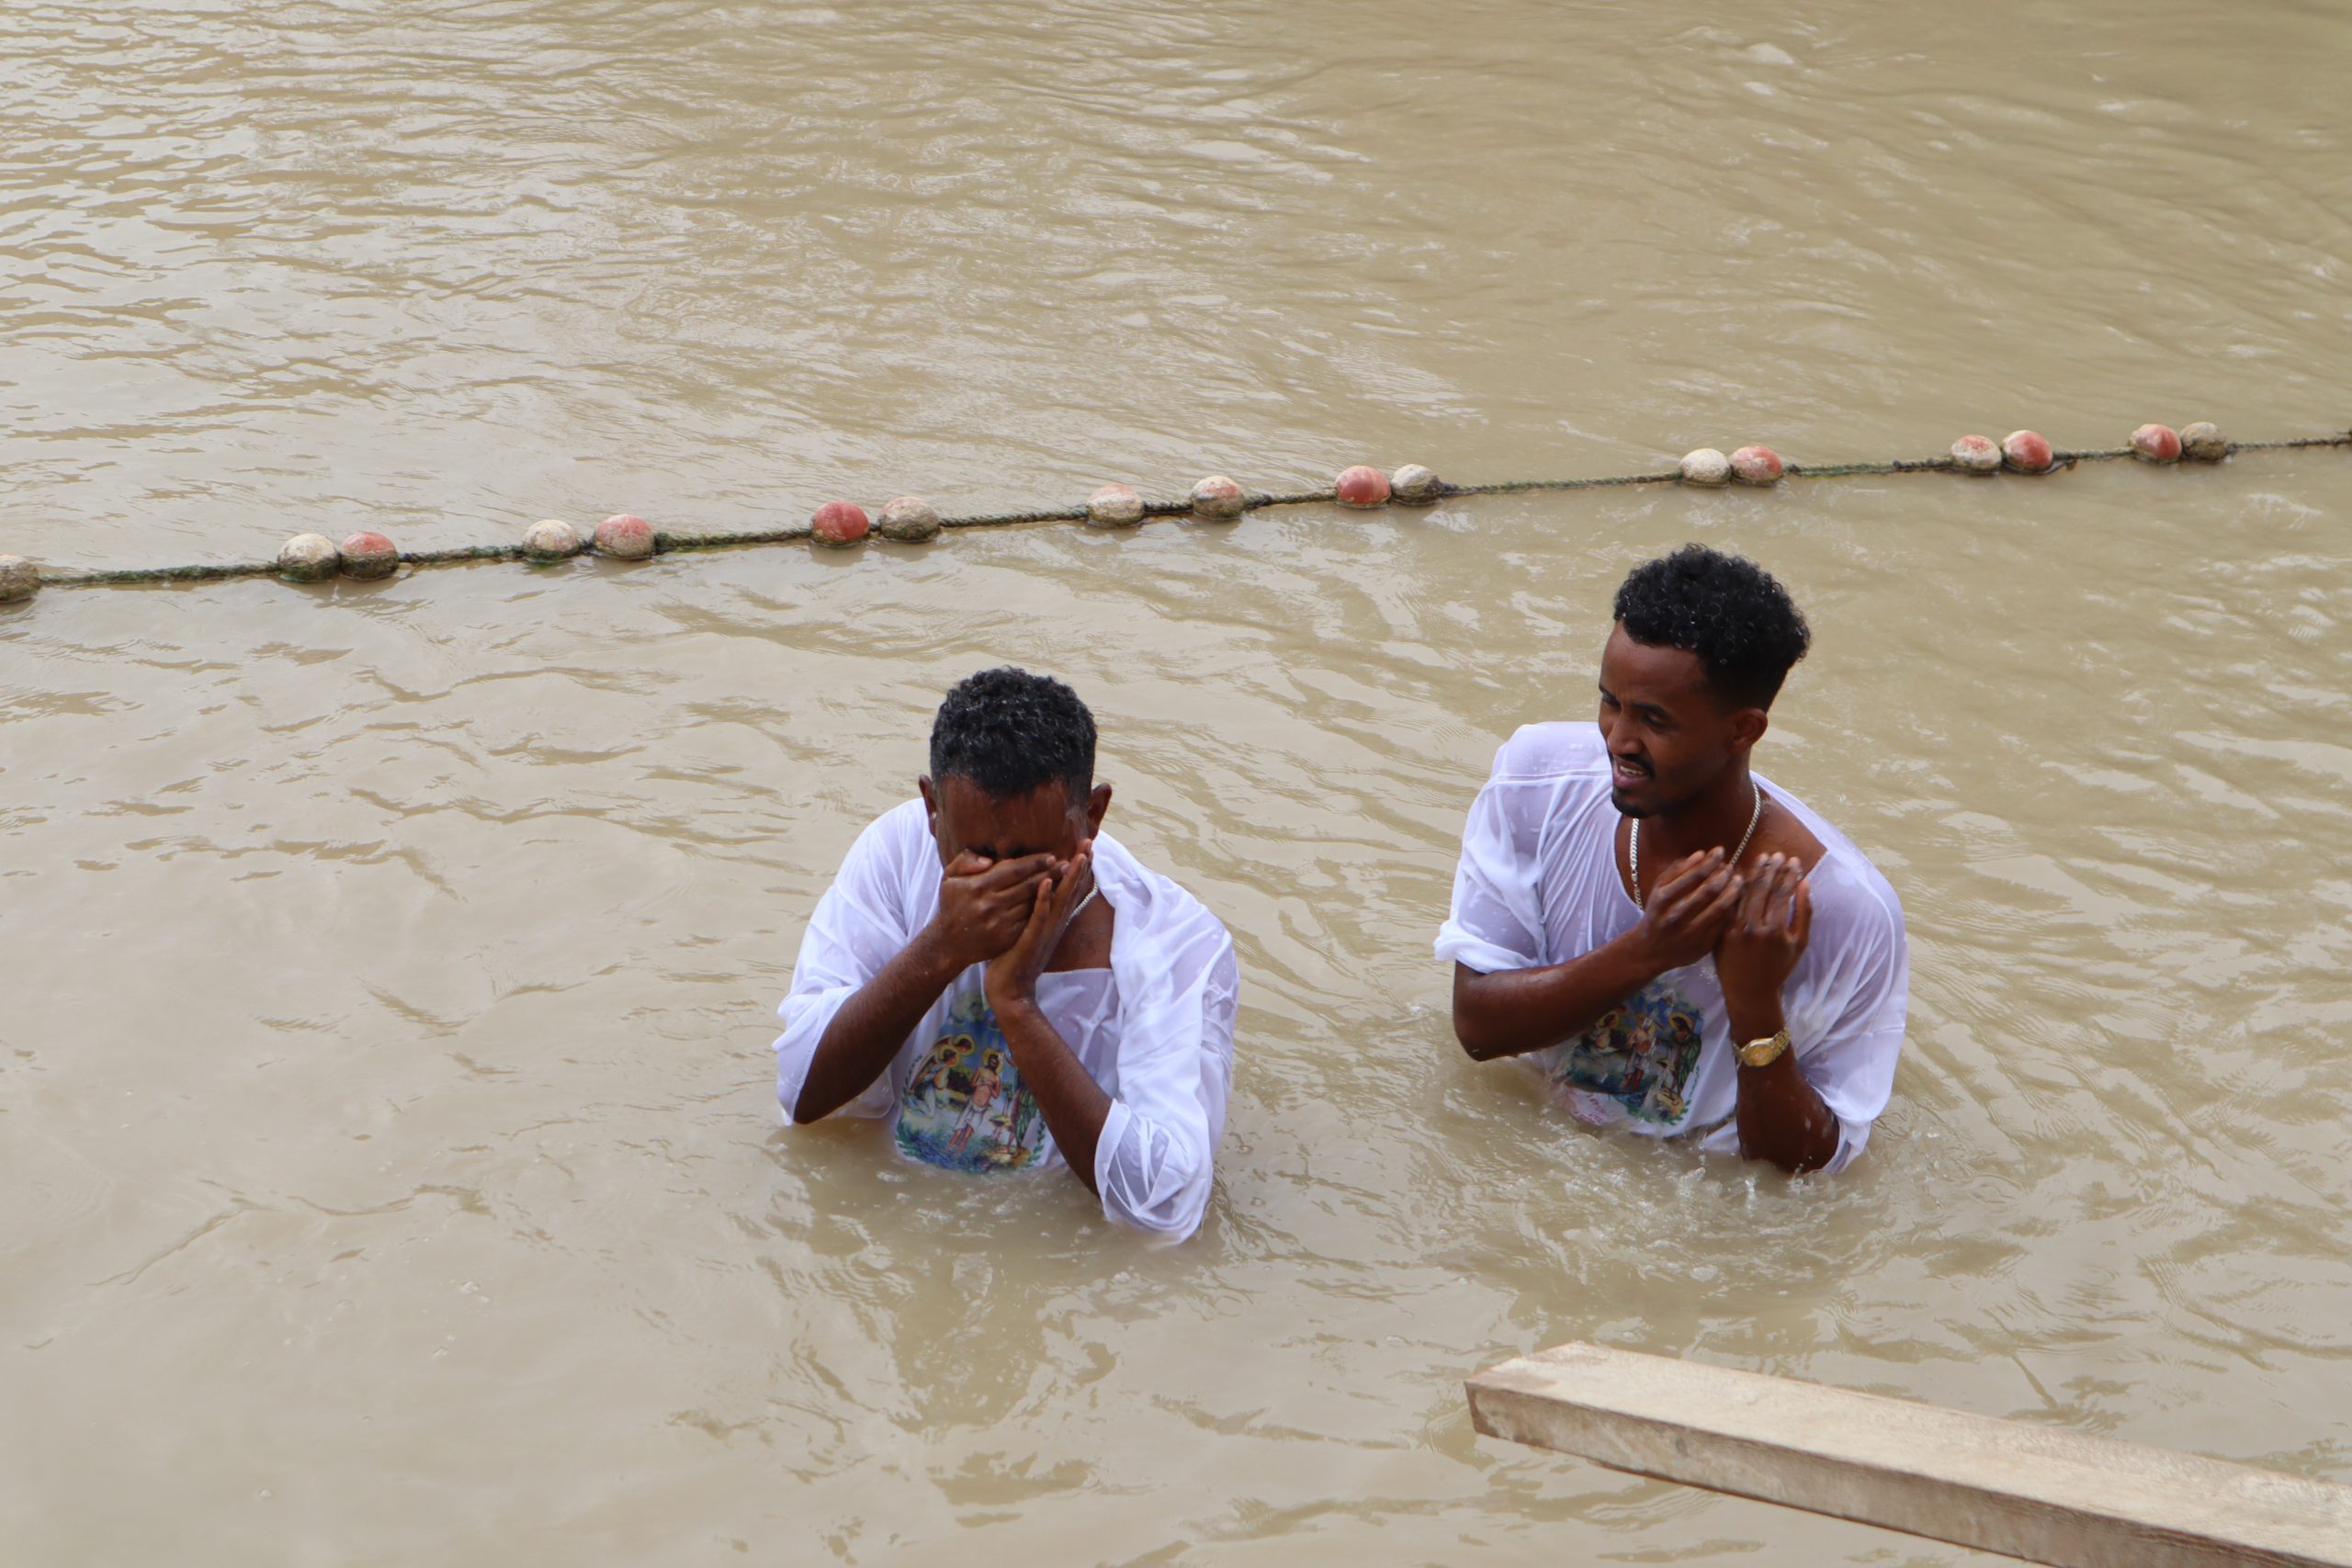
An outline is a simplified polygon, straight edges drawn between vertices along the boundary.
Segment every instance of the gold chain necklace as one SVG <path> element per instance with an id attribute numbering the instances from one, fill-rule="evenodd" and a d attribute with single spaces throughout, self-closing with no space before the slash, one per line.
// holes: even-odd
<path id="1" fill-rule="evenodd" d="M 1640 818 L 1636 818 L 1632 820 L 1629 842 L 1629 883 L 1637 909 L 1645 911 L 1645 903 L 1639 886 L 1638 866 Z M 1736 866 L 1747 848 L 1760 819 L 1761 805 L 1760 786 L 1751 777 L 1751 788 L 1754 792 L 1754 804 L 1749 823 L 1737 847 L 1733 852 L 1728 864 Z"/>

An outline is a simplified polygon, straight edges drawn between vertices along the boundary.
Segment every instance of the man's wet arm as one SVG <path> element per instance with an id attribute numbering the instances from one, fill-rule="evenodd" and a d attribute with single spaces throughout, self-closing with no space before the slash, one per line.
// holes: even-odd
<path id="1" fill-rule="evenodd" d="M 926 928 L 841 1006 L 820 1037 L 792 1112 L 794 1122 L 804 1124 L 822 1119 L 863 1093 L 886 1068 L 910 1032 L 961 970 Z"/>
<path id="2" fill-rule="evenodd" d="M 1483 973 L 1456 963 L 1452 1012 L 1456 1034 L 1465 1053 L 1476 1061 L 1494 1060 L 1544 1049 L 1579 1033 L 1660 974 L 1634 942 L 1623 936 L 1560 964 Z"/>

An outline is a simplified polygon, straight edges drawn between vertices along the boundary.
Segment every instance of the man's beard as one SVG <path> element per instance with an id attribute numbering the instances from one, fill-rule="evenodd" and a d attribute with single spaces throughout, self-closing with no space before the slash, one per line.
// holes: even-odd
<path id="1" fill-rule="evenodd" d="M 1637 820 L 1648 817 L 1660 815 L 1671 810 L 1675 803 L 1660 801 L 1657 776 L 1653 769 L 1635 767 L 1645 803 L 1636 804 L 1611 779 L 1611 804 L 1622 816 Z"/>
<path id="2" fill-rule="evenodd" d="M 1622 816 L 1635 820 L 1669 816 L 1692 807 L 1704 796 L 1704 789 L 1690 790 L 1669 796 L 1653 770 L 1641 773 L 1645 800 L 1639 803 L 1630 800 L 1612 782 L 1610 797 L 1612 806 Z"/>

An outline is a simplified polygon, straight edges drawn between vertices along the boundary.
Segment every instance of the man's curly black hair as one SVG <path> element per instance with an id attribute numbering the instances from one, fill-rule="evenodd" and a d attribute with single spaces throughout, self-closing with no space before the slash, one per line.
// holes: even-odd
<path id="1" fill-rule="evenodd" d="M 1792 666 L 1805 656 L 1811 639 L 1807 624 L 1781 583 L 1751 560 L 1690 543 L 1668 556 L 1644 563 L 1630 573 L 1616 593 L 1613 614 L 1629 636 L 1640 644 L 1682 649 L 1697 655 L 1718 698 L 1731 706 L 1769 708 Z"/>
<path id="2" fill-rule="evenodd" d="M 1086 796 L 1092 783 L 1097 730 L 1090 710 L 1070 688 L 1057 680 L 1003 666 L 972 674 L 951 689 L 938 710 L 931 738 L 931 775 L 938 783 L 954 774 L 968 778 L 994 800 L 1025 796 L 1051 780 L 1064 783 L 1074 804 Z"/>

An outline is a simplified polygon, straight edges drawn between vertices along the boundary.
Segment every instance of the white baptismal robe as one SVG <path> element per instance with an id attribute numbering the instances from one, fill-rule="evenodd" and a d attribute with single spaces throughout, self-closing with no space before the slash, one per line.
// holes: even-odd
<path id="1" fill-rule="evenodd" d="M 1197 1229 L 1208 1199 L 1230 1084 L 1238 971 L 1225 928 L 1186 890 L 1141 864 L 1107 833 L 1092 841 L 1096 892 L 1114 911 L 1110 967 L 1043 974 L 1036 987 L 1039 1008 L 1112 1103 L 1098 1142 L 1094 1175 L 1105 1214 L 1122 1224 L 1178 1239 Z M 905 1156 L 964 1171 L 1001 1173 L 1064 1163 L 983 995 L 984 964 L 965 970 L 929 1010 L 876 1082 L 840 1113 L 891 1120 L 896 1146 Z M 927 925 L 938 908 L 942 866 L 922 801 L 916 799 L 888 811 L 862 832 L 811 917 L 780 1013 L 786 1031 L 775 1042 L 778 1097 L 786 1112 L 796 1104 L 816 1048 L 837 1010 Z"/>

